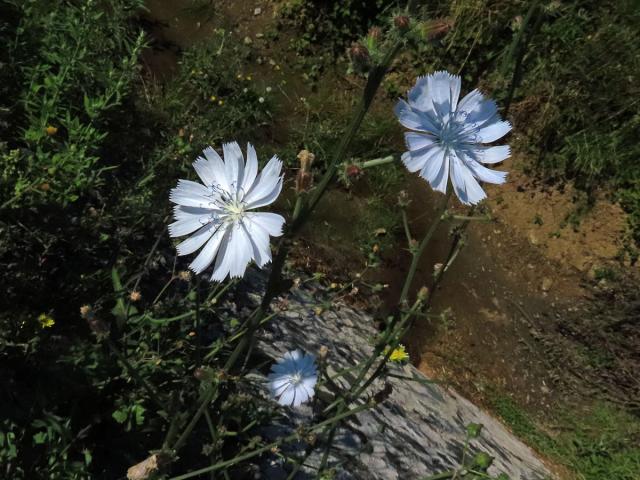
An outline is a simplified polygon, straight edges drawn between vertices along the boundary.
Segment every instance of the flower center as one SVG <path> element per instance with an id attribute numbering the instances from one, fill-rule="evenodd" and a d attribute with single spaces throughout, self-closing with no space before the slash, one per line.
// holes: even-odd
<path id="1" fill-rule="evenodd" d="M 237 221 L 241 219 L 244 215 L 246 206 L 245 203 L 237 200 L 229 200 L 225 206 L 225 210 L 228 216 L 231 221 Z"/>
<path id="2" fill-rule="evenodd" d="M 448 148 L 454 147 L 463 140 L 462 133 L 463 125 L 457 121 L 451 116 L 447 121 L 443 123 L 442 128 L 439 135 L 440 141 L 443 147 Z"/>
<path id="3" fill-rule="evenodd" d="M 294 373 L 296 374 L 291 375 L 290 381 L 292 385 L 296 386 L 302 382 L 302 375 L 298 372 Z"/>

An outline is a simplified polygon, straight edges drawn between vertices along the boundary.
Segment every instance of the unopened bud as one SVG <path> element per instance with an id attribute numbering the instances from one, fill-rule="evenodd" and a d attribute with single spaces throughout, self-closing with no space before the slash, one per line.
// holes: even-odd
<path id="1" fill-rule="evenodd" d="M 318 355 L 321 360 L 325 359 L 327 357 L 329 350 L 327 346 L 323 345 L 322 345 L 319 350 Z"/>
<path id="2" fill-rule="evenodd" d="M 351 47 L 348 52 L 350 58 L 353 66 L 354 71 L 361 73 L 366 73 L 370 69 L 371 63 L 370 55 L 368 49 L 363 45 L 359 43 L 353 43 Z"/>
<path id="3" fill-rule="evenodd" d="M 409 29 L 410 24 L 410 20 L 408 16 L 402 15 L 397 15 L 393 20 L 395 27 L 399 30 L 404 32 L 405 31 Z"/>
<path id="4" fill-rule="evenodd" d="M 311 167 L 315 159 L 315 155 L 307 150 L 303 149 L 298 153 L 297 157 L 300 162 L 300 168 L 305 171 L 310 171 L 310 167 Z"/>
<path id="5" fill-rule="evenodd" d="M 486 471 L 490 467 L 493 462 L 493 458 L 488 454 L 484 452 L 480 452 L 473 458 L 473 463 L 480 469 Z"/>
<path id="6" fill-rule="evenodd" d="M 362 175 L 363 171 L 360 167 L 354 164 L 353 164 L 346 166 L 345 172 L 346 176 L 350 179 L 354 179 L 358 178 Z"/>
<path id="7" fill-rule="evenodd" d="M 91 314 L 89 314 L 86 320 L 91 330 L 96 336 L 100 340 L 101 340 L 107 337 L 109 333 L 109 326 L 105 322 Z"/>
<path id="8" fill-rule="evenodd" d="M 177 275 L 178 279 L 185 282 L 189 282 L 191 280 L 192 276 L 191 272 L 187 270 L 183 270 L 177 273 L 179 274 Z"/>
<path id="9" fill-rule="evenodd" d="M 405 190 L 401 190 L 398 194 L 397 201 L 398 205 L 402 208 L 409 206 L 410 202 L 410 198 L 408 192 Z"/>
<path id="10" fill-rule="evenodd" d="M 433 267 L 433 272 L 434 276 L 436 276 L 440 274 L 444 265 L 441 263 L 435 263 Z"/>
<path id="11" fill-rule="evenodd" d="M 83 319 L 87 320 L 93 314 L 91 306 L 87 305 L 84 305 L 80 307 L 80 314 Z"/>
<path id="12" fill-rule="evenodd" d="M 153 477 L 159 470 L 163 464 L 167 463 L 167 459 L 158 454 L 154 454 L 143 461 L 131 467 L 127 471 L 127 480 L 146 480 Z"/>
<path id="13" fill-rule="evenodd" d="M 382 36 L 382 31 L 379 27 L 375 26 L 374 26 L 372 27 L 371 27 L 368 33 L 368 37 L 369 37 L 375 42 L 381 41 L 380 40 Z"/>
<path id="14" fill-rule="evenodd" d="M 423 37 L 428 40 L 435 40 L 442 37 L 448 33 L 453 26 L 453 21 L 449 19 L 445 18 L 439 18 L 422 24 L 421 32 Z"/>
<path id="15" fill-rule="evenodd" d="M 210 368 L 204 367 L 199 367 L 195 369 L 193 374 L 195 378 L 201 381 L 211 382 L 215 381 L 217 377 L 216 372 Z"/>
<path id="16" fill-rule="evenodd" d="M 313 178 L 311 172 L 306 172 L 300 169 L 296 175 L 295 186 L 296 192 L 299 193 L 307 191 L 310 189 L 313 183 Z"/>
<path id="17" fill-rule="evenodd" d="M 418 292 L 417 297 L 418 300 L 423 302 L 427 300 L 429 293 L 429 289 L 423 285 Z"/>

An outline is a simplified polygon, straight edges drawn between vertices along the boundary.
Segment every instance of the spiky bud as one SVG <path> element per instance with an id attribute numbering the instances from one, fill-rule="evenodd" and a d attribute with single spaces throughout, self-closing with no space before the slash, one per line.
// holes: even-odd
<path id="1" fill-rule="evenodd" d="M 404 15 L 399 15 L 395 17 L 394 17 L 393 21 L 396 28 L 402 32 L 404 32 L 408 30 L 410 26 L 410 19 L 408 16 Z"/>
<path id="2" fill-rule="evenodd" d="M 360 43 L 352 43 L 352 45 L 348 52 L 349 56 L 351 60 L 354 71 L 360 73 L 365 73 L 370 70 L 371 64 L 371 60 L 370 55 L 368 50 L 365 46 Z"/>

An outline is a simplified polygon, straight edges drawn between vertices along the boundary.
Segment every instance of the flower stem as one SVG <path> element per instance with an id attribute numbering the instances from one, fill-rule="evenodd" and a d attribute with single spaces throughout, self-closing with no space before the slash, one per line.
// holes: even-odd
<path id="1" fill-rule="evenodd" d="M 222 461 L 204 468 L 171 478 L 170 480 L 184 480 L 195 477 L 210 472 L 223 469 L 262 454 L 284 443 L 288 443 L 297 439 L 300 437 L 299 431 L 250 452 L 245 453 L 228 460 Z M 313 432 L 333 424 L 367 409 L 371 408 L 371 404 L 367 403 L 344 412 L 317 424 L 309 428 L 309 432 Z"/>
<path id="2" fill-rule="evenodd" d="M 450 187 L 438 211 L 434 220 L 418 248 L 413 254 L 412 260 L 400 297 L 398 304 L 401 306 L 407 301 L 408 293 L 414 279 L 420 259 L 424 250 L 432 238 L 437 228 L 441 222 L 445 213 L 453 190 Z"/>
<path id="3" fill-rule="evenodd" d="M 395 158 L 395 157 L 391 155 L 386 157 L 369 160 L 362 163 L 361 168 L 364 169 L 373 167 L 387 164 L 392 163 L 394 162 Z"/>

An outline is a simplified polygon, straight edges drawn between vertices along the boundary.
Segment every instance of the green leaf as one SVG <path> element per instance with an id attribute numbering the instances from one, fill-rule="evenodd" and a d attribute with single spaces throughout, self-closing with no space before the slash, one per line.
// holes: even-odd
<path id="1" fill-rule="evenodd" d="M 128 415 L 127 409 L 118 409 L 112 413 L 112 416 L 117 423 L 122 424 L 127 421 Z"/>
<path id="2" fill-rule="evenodd" d="M 33 437 L 34 443 L 37 445 L 41 445 L 45 443 L 46 443 L 47 437 L 47 433 L 45 432 L 39 432 L 33 435 Z"/>

